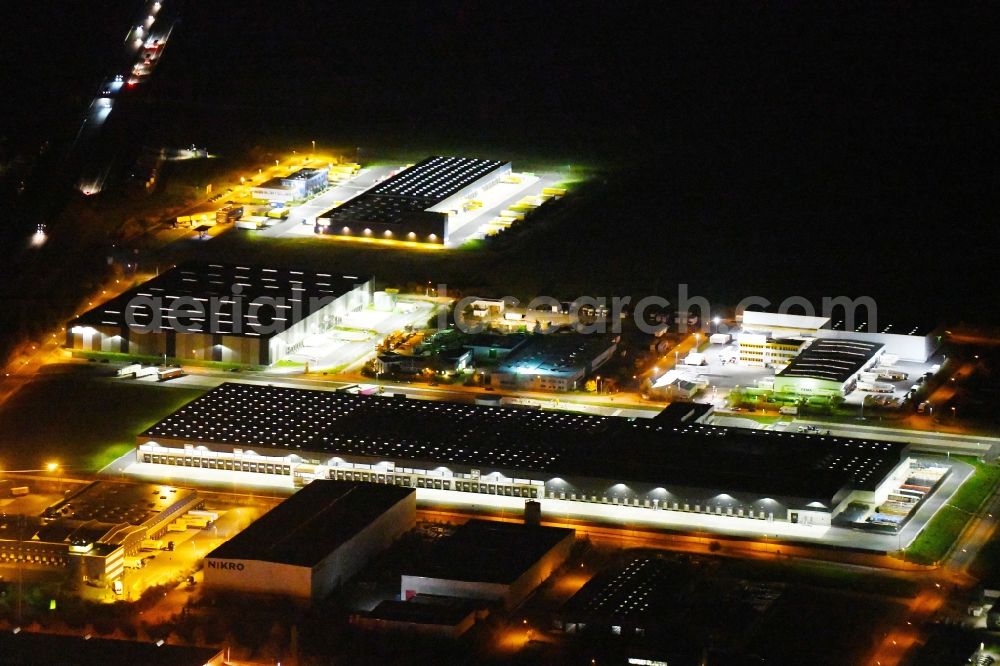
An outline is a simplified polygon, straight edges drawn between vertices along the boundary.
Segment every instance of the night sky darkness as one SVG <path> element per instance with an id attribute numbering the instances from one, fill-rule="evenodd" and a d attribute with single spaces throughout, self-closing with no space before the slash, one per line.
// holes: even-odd
<path id="1" fill-rule="evenodd" d="M 307 143 L 309 139 L 374 148 L 467 148 L 496 157 L 530 155 L 607 166 L 603 196 L 579 216 L 578 238 L 557 249 L 609 288 L 658 290 L 679 280 L 720 299 L 760 294 L 876 295 L 895 313 L 920 318 L 997 317 L 994 260 L 1000 240 L 996 224 L 998 96 L 997 13 L 983 4 L 933 13 L 898 2 L 864 7 L 833 2 L 823 10 L 794 3 L 702 3 L 665 7 L 660 3 L 414 3 L 407 9 L 384 3 L 227 3 L 166 0 L 182 17 L 132 132 L 163 143 L 203 143 L 220 152 L 260 141 Z M 0 128 L 4 159 L 46 138 L 58 141 L 120 45 L 132 9 L 113 2 L 6 3 L 0 65 L 9 104 Z M 648 265 L 648 282 L 639 286 L 622 266 Z"/>

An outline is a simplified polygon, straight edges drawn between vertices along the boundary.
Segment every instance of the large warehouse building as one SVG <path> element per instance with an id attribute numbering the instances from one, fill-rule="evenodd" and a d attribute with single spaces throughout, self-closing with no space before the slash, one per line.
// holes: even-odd
<path id="1" fill-rule="evenodd" d="M 845 320 L 822 316 L 811 316 L 750 310 L 745 310 L 740 318 L 743 332 L 759 334 L 775 338 L 803 337 L 808 338 L 827 338 L 874 343 L 884 346 L 885 353 L 907 361 L 924 362 L 941 346 L 937 327 L 924 324 L 918 325 L 910 324 L 884 323 L 874 327 L 867 321 L 856 322 L 852 327 L 848 328 Z"/>
<path id="2" fill-rule="evenodd" d="M 824 339 L 814 341 L 788 363 L 774 378 L 774 391 L 808 395 L 843 396 L 854 390 L 862 373 L 876 365 L 885 348 L 883 344 L 850 339 Z"/>
<path id="3" fill-rule="evenodd" d="M 853 340 L 884 345 L 886 353 L 908 361 L 924 362 L 933 355 L 940 345 L 940 327 L 924 324 L 899 324 L 895 323 L 881 324 L 874 331 L 867 321 L 846 329 L 844 320 L 833 320 L 828 327 L 820 330 L 819 337 L 843 340 Z"/>
<path id="4" fill-rule="evenodd" d="M 125 354 L 138 359 L 171 359 L 183 361 L 211 361 L 259 366 L 269 366 L 285 357 L 290 349 L 307 336 L 320 333 L 336 325 L 345 314 L 362 309 L 371 302 L 371 277 L 221 264 L 191 262 L 172 269 L 87 312 L 68 323 L 66 346 L 72 350 Z"/>
<path id="5" fill-rule="evenodd" d="M 560 333 L 555 334 L 532 336 L 506 356 L 491 374 L 491 382 L 498 387 L 506 389 L 565 392 L 582 389 L 584 378 L 592 373 L 613 357 L 619 338 L 573 333 Z"/>
<path id="6" fill-rule="evenodd" d="M 482 192 L 500 181 L 512 171 L 510 162 L 470 158 L 433 156 L 429 157 L 365 191 L 341 205 L 317 216 L 317 233 L 354 237 L 398 240 L 436 244 L 446 244 L 449 234 L 449 220 L 462 212 L 464 206 L 480 197 Z"/>
<path id="7" fill-rule="evenodd" d="M 414 489 L 372 484 L 321 480 L 310 484 L 266 514 L 241 533 L 207 555 L 204 562 L 205 586 L 211 589 L 289 596 L 303 600 L 319 600 L 360 570 L 369 559 L 415 525 L 416 502 Z"/>
<path id="8" fill-rule="evenodd" d="M 191 402 L 138 436 L 137 459 L 140 463 L 287 475 L 297 483 L 323 478 L 526 498 L 543 498 L 826 525 L 853 500 L 874 501 L 910 469 L 907 444 L 721 427 L 678 421 L 670 411 L 652 419 L 631 419 L 564 412 L 438 402 L 247 384 L 225 383 Z"/>

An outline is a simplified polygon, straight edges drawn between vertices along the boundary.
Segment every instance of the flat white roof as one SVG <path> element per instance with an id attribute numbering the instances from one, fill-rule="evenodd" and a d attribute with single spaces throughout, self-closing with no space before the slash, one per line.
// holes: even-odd
<path id="1" fill-rule="evenodd" d="M 772 327 L 817 330 L 826 326 L 831 322 L 829 317 L 774 313 L 746 310 L 743 314 L 743 321 L 744 329 L 748 326 L 759 327 Z"/>

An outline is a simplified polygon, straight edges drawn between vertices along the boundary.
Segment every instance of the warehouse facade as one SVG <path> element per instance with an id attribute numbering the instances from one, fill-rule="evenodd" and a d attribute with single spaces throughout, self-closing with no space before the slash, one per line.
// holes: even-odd
<path id="1" fill-rule="evenodd" d="M 826 525 L 856 497 L 879 497 L 910 468 L 907 444 L 721 427 L 676 419 L 673 410 L 652 419 L 630 419 L 554 411 L 413 400 L 405 398 L 227 383 L 196 399 L 137 437 L 137 460 L 141 463 L 286 475 L 299 485 L 318 479 L 372 482 L 403 487 L 537 499 L 552 499 Z"/>
<path id="2" fill-rule="evenodd" d="M 372 556 L 384 549 L 415 524 L 416 501 L 414 489 L 362 483 L 321 480 L 308 485 L 267 513 L 238 535 L 207 555 L 204 562 L 205 585 L 208 589 L 288 596 L 306 601 L 321 599 L 360 570 Z"/>
<path id="3" fill-rule="evenodd" d="M 459 157 L 431 156 L 379 183 L 339 206 L 317 216 L 316 233 L 330 235 L 439 244 L 448 242 L 449 220 L 462 211 L 466 204 L 510 174 L 511 163 L 493 160 Z"/>
<path id="4" fill-rule="evenodd" d="M 127 355 L 138 358 L 231 363 L 253 366 L 270 366 L 278 361 L 307 336 L 330 330 L 345 315 L 371 304 L 372 282 L 370 277 L 285 269 L 192 262 L 174 268 L 122 294 L 72 320 L 67 327 L 66 348 L 77 351 Z"/>

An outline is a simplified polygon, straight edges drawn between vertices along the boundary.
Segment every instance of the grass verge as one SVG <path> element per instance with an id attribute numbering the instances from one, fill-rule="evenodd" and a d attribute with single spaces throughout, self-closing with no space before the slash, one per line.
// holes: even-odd
<path id="1" fill-rule="evenodd" d="M 974 473 L 962 485 L 949 501 L 938 511 L 917 537 L 905 551 L 906 560 L 922 564 L 933 564 L 939 562 L 946 554 L 985 499 L 994 491 L 1000 478 L 1000 467 L 980 462 L 974 458 L 966 456 L 953 457 L 974 466 Z"/>

